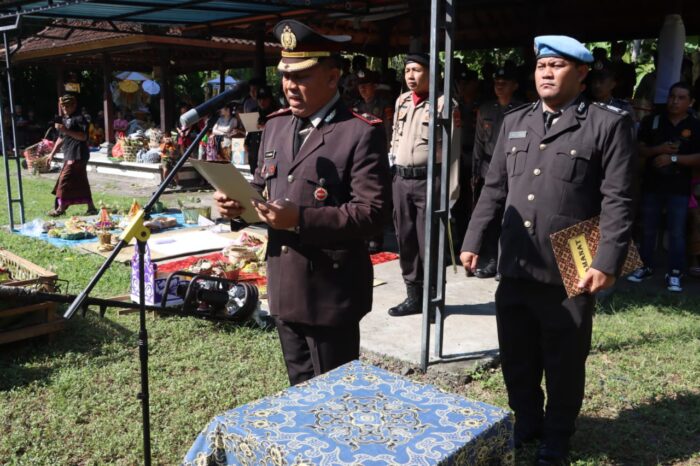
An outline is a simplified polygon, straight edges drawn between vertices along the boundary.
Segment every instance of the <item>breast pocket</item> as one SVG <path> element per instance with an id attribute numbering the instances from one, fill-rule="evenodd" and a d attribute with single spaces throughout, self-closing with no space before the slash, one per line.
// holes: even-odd
<path id="1" fill-rule="evenodd" d="M 524 139 L 522 140 L 509 141 L 509 146 L 506 153 L 507 169 L 509 177 L 518 176 L 524 172 L 528 153 L 529 141 Z"/>
<path id="2" fill-rule="evenodd" d="M 429 138 L 430 133 L 429 132 L 429 126 L 430 116 L 429 112 L 426 111 L 425 115 L 421 118 L 420 127 L 420 138 L 427 142 Z"/>
<path id="3" fill-rule="evenodd" d="M 565 181 L 575 183 L 583 183 L 587 175 L 591 169 L 591 161 L 594 151 L 590 146 L 557 151 L 552 162 L 552 174 L 556 177 Z"/>
<path id="4" fill-rule="evenodd" d="M 399 136 L 403 135 L 403 132 L 408 113 L 406 108 L 400 108 L 395 123 L 393 130 Z"/>

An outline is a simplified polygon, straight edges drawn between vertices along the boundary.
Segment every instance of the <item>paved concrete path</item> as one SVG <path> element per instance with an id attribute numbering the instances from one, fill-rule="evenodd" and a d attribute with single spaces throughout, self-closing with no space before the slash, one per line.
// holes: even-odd
<path id="1" fill-rule="evenodd" d="M 494 300 L 494 293 L 498 282 L 492 279 L 466 278 L 463 268 L 459 267 L 456 275 L 451 267 L 447 269 L 446 304 L 447 316 L 444 322 L 443 357 L 439 359 L 434 353 L 435 326 L 431 325 L 430 357 L 431 367 L 451 372 L 464 373 L 480 365 L 492 362 L 498 353 Z M 398 259 L 375 266 L 375 278 L 386 281 L 386 284 L 375 287 L 373 310 L 361 321 L 361 345 L 363 351 L 369 351 L 404 361 L 413 366 L 420 366 L 422 315 L 399 317 L 390 317 L 386 311 L 404 299 L 406 290 L 401 276 Z"/>

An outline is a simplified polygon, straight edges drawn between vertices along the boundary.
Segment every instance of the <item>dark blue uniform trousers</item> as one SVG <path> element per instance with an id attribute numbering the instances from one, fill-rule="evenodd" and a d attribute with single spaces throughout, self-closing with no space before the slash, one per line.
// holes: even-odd
<path id="1" fill-rule="evenodd" d="M 516 427 L 525 431 L 542 429 L 545 438 L 568 438 L 574 433 L 576 420 L 582 404 L 585 381 L 585 362 L 590 351 L 593 315 L 595 300 L 593 296 L 586 294 L 569 299 L 563 286 L 550 285 L 528 280 L 503 277 L 496 292 L 497 326 L 502 370 L 509 398 L 509 404 L 516 417 Z M 546 402 L 541 386 L 543 373 L 546 381 Z"/>

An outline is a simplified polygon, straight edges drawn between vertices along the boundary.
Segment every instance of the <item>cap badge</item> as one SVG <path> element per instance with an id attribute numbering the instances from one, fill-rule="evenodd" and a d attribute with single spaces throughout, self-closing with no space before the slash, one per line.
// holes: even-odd
<path id="1" fill-rule="evenodd" d="M 296 36 L 288 24 L 284 28 L 282 33 L 280 37 L 280 42 L 284 49 L 289 50 L 294 50 L 297 45 L 297 40 Z"/>
<path id="2" fill-rule="evenodd" d="M 359 70 L 357 73 L 357 77 L 360 78 L 364 78 L 365 76 L 365 72 L 363 70 Z"/>
<path id="3" fill-rule="evenodd" d="M 594 64 L 593 68 L 598 71 L 602 70 L 604 66 L 603 63 L 604 62 L 598 61 Z"/>

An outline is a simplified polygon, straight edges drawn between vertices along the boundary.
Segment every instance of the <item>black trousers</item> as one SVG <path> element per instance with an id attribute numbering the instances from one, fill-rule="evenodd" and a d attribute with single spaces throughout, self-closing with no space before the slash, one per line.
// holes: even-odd
<path id="1" fill-rule="evenodd" d="M 276 317 L 275 321 L 291 386 L 295 385 L 329 371 L 346 363 L 359 358 L 360 336 L 359 322 L 347 324 L 342 327 L 333 327 L 315 326 L 286 322 Z"/>
<path id="2" fill-rule="evenodd" d="M 393 218 L 399 248 L 400 264 L 404 281 L 410 285 L 423 285 L 423 273 L 425 242 L 425 228 L 427 179 L 405 179 L 395 174 L 392 186 L 392 194 L 394 207 Z"/>
<path id="3" fill-rule="evenodd" d="M 585 376 L 585 363 L 590 350 L 593 313 L 596 298 L 587 294 L 568 299 L 563 286 L 549 285 L 527 280 L 502 277 L 496 292 L 497 325 L 502 369 L 511 408 L 515 413 L 517 426 L 524 429 L 543 428 L 545 437 L 570 437 L 574 432 L 576 419 L 580 411 L 584 394 Z M 541 387 L 543 373 L 545 378 L 546 400 Z"/>

